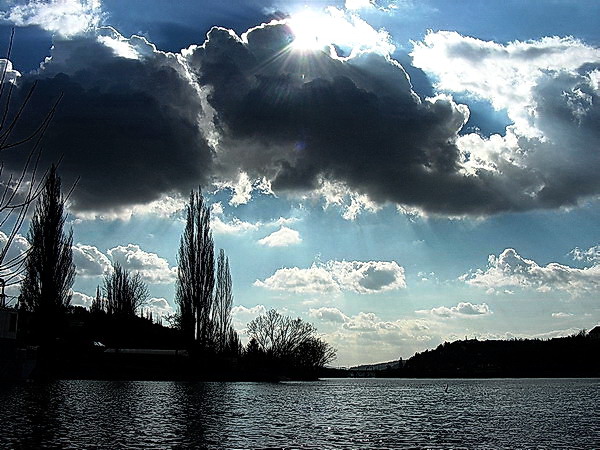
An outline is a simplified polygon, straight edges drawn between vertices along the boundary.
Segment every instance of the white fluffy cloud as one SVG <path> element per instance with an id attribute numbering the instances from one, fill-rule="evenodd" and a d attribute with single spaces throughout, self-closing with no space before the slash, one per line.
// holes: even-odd
<path id="1" fill-rule="evenodd" d="M 29 0 L 29 1 L 15 4 L 7 11 L 3 11 L 4 18 L 19 26 L 37 25 L 46 30 L 66 36 L 70 36 L 87 31 L 98 26 L 102 17 L 101 0 Z"/>
<path id="2" fill-rule="evenodd" d="M 570 252 L 574 260 L 581 261 L 589 263 L 600 263 L 600 245 L 596 245 L 586 250 L 583 250 L 577 247 Z"/>
<path id="3" fill-rule="evenodd" d="M 419 310 L 415 313 L 447 318 L 473 318 L 477 317 L 488 316 L 492 314 L 492 312 L 486 303 L 477 304 L 473 304 L 469 302 L 460 302 L 455 306 L 450 307 L 442 306 L 433 308 L 429 310 Z"/>
<path id="4" fill-rule="evenodd" d="M 259 229 L 262 223 L 258 222 L 254 223 L 243 221 L 236 217 L 229 220 L 225 219 L 225 220 L 218 216 L 213 216 L 211 219 L 211 230 L 216 234 L 242 234 L 251 231 L 255 231 Z"/>
<path id="5" fill-rule="evenodd" d="M 324 208 L 326 209 L 332 206 L 339 208 L 342 213 L 342 217 L 347 220 L 352 221 L 356 219 L 361 213 L 366 212 L 374 213 L 380 210 L 382 207 L 370 199 L 367 195 L 356 192 L 352 190 L 346 185 L 340 182 L 335 182 L 323 179 L 321 182 L 321 187 L 313 193 L 313 197 L 317 197 L 321 196 L 324 200 Z"/>
<path id="6" fill-rule="evenodd" d="M 17 78 L 21 76 L 19 71 L 13 69 L 13 65 L 11 61 L 6 59 L 0 58 L 0 73 L 3 73 L 3 75 L 5 82 L 16 83 Z"/>
<path id="7" fill-rule="evenodd" d="M 442 332 L 436 324 L 426 319 L 409 319 L 387 320 L 381 318 L 373 312 L 361 312 L 351 317 L 341 313 L 344 321 L 335 322 L 336 327 L 334 331 L 325 334 L 324 339 L 338 349 L 338 360 L 340 364 L 370 363 L 396 360 L 401 356 L 410 356 L 416 351 L 420 351 L 426 348 L 430 348 L 442 340 L 440 336 Z M 324 322 L 332 322 L 326 314 L 319 318 Z"/>
<path id="8" fill-rule="evenodd" d="M 152 201 L 148 203 L 129 206 L 118 207 L 108 211 L 104 211 L 100 213 L 92 211 L 74 211 L 74 214 L 78 221 L 93 220 L 118 220 L 127 221 L 138 216 L 149 216 L 163 218 L 171 218 L 176 216 L 184 210 L 187 202 L 180 193 L 171 195 L 166 194 L 157 200 Z"/>
<path id="9" fill-rule="evenodd" d="M 266 313 L 268 311 L 264 305 L 256 305 L 249 308 L 241 305 L 237 305 L 232 308 L 231 312 L 232 324 L 235 329 L 240 333 L 244 335 L 247 324 L 255 318 Z"/>
<path id="10" fill-rule="evenodd" d="M 86 308 L 90 308 L 94 299 L 94 298 L 83 293 L 79 292 L 73 292 L 71 303 L 72 306 L 80 306 Z"/>
<path id="11" fill-rule="evenodd" d="M 162 298 L 151 298 L 143 308 L 147 312 L 151 312 L 153 317 L 153 321 L 159 320 L 163 320 L 167 316 L 172 315 L 175 311 L 173 307 L 169 303 L 166 299 Z"/>
<path id="12" fill-rule="evenodd" d="M 585 63 L 600 62 L 600 49 L 592 47 L 572 37 L 546 37 L 536 41 L 521 42 L 515 41 L 505 45 L 461 35 L 457 32 L 445 31 L 429 32 L 422 42 L 415 42 L 412 54 L 415 66 L 435 75 L 438 80 L 436 85 L 438 89 L 456 92 L 467 92 L 490 101 L 496 109 L 506 109 L 521 133 L 532 132 L 535 126 L 535 108 L 534 89 L 549 72 L 563 71 L 574 72 Z"/>
<path id="13" fill-rule="evenodd" d="M 118 246 L 108 250 L 108 253 L 114 262 L 120 263 L 125 269 L 139 273 L 146 282 L 152 284 L 165 284 L 172 283 L 177 277 L 177 267 L 169 267 L 168 261 L 154 253 L 144 251 L 137 244 L 129 244 L 126 246 Z"/>
<path id="14" fill-rule="evenodd" d="M 344 323 L 351 319 L 337 308 L 331 307 L 322 307 L 315 309 L 311 308 L 308 315 L 313 318 L 327 322 L 338 323 Z"/>
<path id="15" fill-rule="evenodd" d="M 30 245 L 26 238 L 20 234 L 16 234 L 10 244 L 8 237 L 4 232 L 0 231 L 0 251 L 5 254 L 2 263 L 5 267 L 0 272 L 0 278 L 4 279 L 6 283 L 6 288 L 5 293 L 9 296 L 15 297 L 19 295 L 20 289 L 20 281 L 22 277 L 19 273 L 19 269 L 24 261 L 26 256 L 26 252 L 30 249 Z"/>
<path id="16" fill-rule="evenodd" d="M 314 263 L 310 268 L 304 269 L 296 267 L 279 269 L 270 277 L 264 280 L 257 280 L 253 285 L 273 290 L 279 290 L 300 293 L 321 293 L 347 291 L 363 294 L 374 293 L 398 289 L 406 287 L 404 269 L 394 261 L 329 261 L 325 263 Z"/>
<path id="17" fill-rule="evenodd" d="M 506 249 L 498 256 L 490 255 L 488 259 L 488 267 L 484 270 L 480 269 L 460 277 L 464 281 L 471 285 L 492 290 L 508 287 L 517 287 L 525 289 L 534 289 L 540 292 L 554 291 L 556 290 L 565 291 L 575 296 L 584 293 L 597 292 L 600 285 L 600 264 L 581 269 L 556 263 L 552 263 L 542 266 L 532 260 L 522 257 L 513 249 Z"/>
<path id="18" fill-rule="evenodd" d="M 298 231 L 289 228 L 282 225 L 279 230 L 275 231 L 269 235 L 259 240 L 258 243 L 264 246 L 271 247 L 286 247 L 292 245 L 299 244 L 302 240 Z"/>
<path id="19" fill-rule="evenodd" d="M 6 249 L 6 254 L 4 259 L 4 263 L 8 263 L 10 261 L 22 255 L 28 251 L 30 245 L 26 238 L 20 234 L 16 234 L 11 243 L 8 249 Z M 4 232 L 0 231 L 0 250 L 4 251 L 5 248 L 8 244 L 8 236 Z"/>
<path id="20" fill-rule="evenodd" d="M 340 288 L 333 276 L 325 267 L 314 264 L 309 269 L 303 269 L 296 267 L 279 269 L 271 276 L 262 281 L 257 279 L 253 285 L 273 290 L 288 291 L 298 293 L 317 293 L 338 292 Z"/>
<path id="21" fill-rule="evenodd" d="M 111 262 L 99 249 L 94 246 L 78 243 L 73 246 L 73 261 L 76 267 L 77 275 L 83 277 L 95 277 L 104 275 L 111 270 Z"/>

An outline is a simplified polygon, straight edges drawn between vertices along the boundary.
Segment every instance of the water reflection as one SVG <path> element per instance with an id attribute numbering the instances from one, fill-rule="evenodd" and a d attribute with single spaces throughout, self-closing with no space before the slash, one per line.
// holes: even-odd
<path id="1" fill-rule="evenodd" d="M 353 380 L 325 380 L 313 383 L 213 383 L 63 381 L 44 384 L 0 385 L 1 447 L 18 448 L 60 447 L 83 448 L 97 447 L 106 448 L 262 448 L 266 447 L 357 448 L 479 448 L 591 448 L 600 444 L 599 381 L 594 380 Z"/>

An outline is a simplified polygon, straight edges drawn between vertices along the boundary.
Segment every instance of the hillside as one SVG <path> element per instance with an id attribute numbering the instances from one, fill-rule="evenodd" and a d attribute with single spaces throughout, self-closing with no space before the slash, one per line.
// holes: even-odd
<path id="1" fill-rule="evenodd" d="M 359 366 L 349 370 L 346 376 L 413 377 L 589 377 L 600 377 L 600 325 L 587 333 L 583 331 L 575 335 L 547 340 L 535 339 L 483 340 L 472 339 L 440 344 L 437 348 L 417 353 L 402 365 L 395 361 L 367 366 Z"/>

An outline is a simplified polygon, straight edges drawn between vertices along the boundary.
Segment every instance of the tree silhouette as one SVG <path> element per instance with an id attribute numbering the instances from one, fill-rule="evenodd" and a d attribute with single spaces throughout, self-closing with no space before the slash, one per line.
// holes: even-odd
<path id="1" fill-rule="evenodd" d="M 43 188 L 45 176 L 39 177 L 38 166 L 41 150 L 41 141 L 50 123 L 62 96 L 58 98 L 41 122 L 34 124 L 30 131 L 24 135 L 15 138 L 15 132 L 25 121 L 25 112 L 35 90 L 37 82 L 32 84 L 22 101 L 16 105 L 11 101 L 16 84 L 16 80 L 11 78 L 12 65 L 10 59 L 14 35 L 13 28 L 5 58 L 0 59 L 0 159 L 0 218 L 0 227 L 4 227 L 4 232 L 0 232 L 0 278 L 6 287 L 18 284 L 22 279 L 27 251 L 11 257 L 8 256 L 13 243 L 19 232 L 31 206 L 40 195 Z M 23 161 L 19 170 L 11 171 L 5 167 L 3 155 L 9 151 L 23 153 Z"/>
<path id="2" fill-rule="evenodd" d="M 61 182 L 53 164 L 46 178 L 41 196 L 36 206 L 28 234 L 28 240 L 31 246 L 25 264 L 25 272 L 21 287 L 20 303 L 28 309 L 36 313 L 46 322 L 50 323 L 57 322 L 70 305 L 72 294 L 71 290 L 75 275 L 72 252 L 72 230 L 65 234 L 63 229 L 65 224 L 64 199 L 61 194 Z"/>
<path id="3" fill-rule="evenodd" d="M 286 362 L 294 366 L 312 369 L 324 366 L 335 358 L 335 350 L 328 344 L 316 336 L 317 330 L 313 325 L 303 321 L 299 318 L 295 319 L 282 315 L 273 309 L 251 321 L 247 327 L 247 333 L 250 339 L 247 352 L 255 353 L 259 351 L 274 359 Z"/>
<path id="4" fill-rule="evenodd" d="M 231 326 L 231 310 L 233 303 L 232 281 L 228 259 L 223 249 L 221 249 L 217 260 L 216 284 L 215 295 L 214 312 L 213 316 L 214 320 L 214 334 L 215 346 L 217 351 L 223 352 L 229 349 L 230 345 L 229 341 L 235 333 Z"/>
<path id="5" fill-rule="evenodd" d="M 111 273 L 106 275 L 104 279 L 104 291 L 106 298 L 106 311 L 109 315 L 124 318 L 130 318 L 135 317 L 137 313 L 147 300 L 149 296 L 148 290 L 139 273 L 132 274 L 118 263 L 113 263 L 112 269 Z"/>
<path id="6" fill-rule="evenodd" d="M 214 299 L 213 295 L 214 283 L 214 247 L 210 225 L 210 212 L 200 191 L 191 191 L 189 203 L 186 209 L 187 214 L 184 232 L 181 238 L 178 256 L 178 271 L 176 299 L 179 308 L 180 326 L 185 340 L 190 344 L 196 342 L 200 347 L 205 349 L 211 347 L 213 330 L 212 317 Z"/>

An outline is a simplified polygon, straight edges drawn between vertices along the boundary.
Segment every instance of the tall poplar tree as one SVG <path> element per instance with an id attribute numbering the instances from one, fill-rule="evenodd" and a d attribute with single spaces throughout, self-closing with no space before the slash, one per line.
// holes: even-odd
<path id="1" fill-rule="evenodd" d="M 210 211 L 204 200 L 200 190 L 191 192 L 189 203 L 186 209 L 186 225 L 180 243 L 178 255 L 178 271 L 176 299 L 179 309 L 181 329 L 186 340 L 190 344 L 196 342 L 201 348 L 205 349 L 212 346 L 213 327 L 212 325 L 214 277 L 214 247 L 212 235 L 210 228 Z"/>
<path id="2" fill-rule="evenodd" d="M 54 333 L 60 321 L 62 316 L 70 305 L 75 274 L 72 251 L 72 230 L 65 234 L 64 229 L 66 217 L 64 209 L 65 201 L 61 193 L 61 181 L 56 172 L 56 168 L 53 164 L 45 180 L 44 187 L 35 209 L 27 236 L 30 246 L 25 266 L 24 278 L 21 284 L 20 302 L 28 309 L 36 313 L 40 320 L 40 330 L 42 334 Z"/>
<path id="3" fill-rule="evenodd" d="M 221 248 L 217 261 L 216 283 L 214 313 L 214 326 L 215 328 L 214 337 L 216 349 L 221 352 L 228 350 L 229 346 L 231 323 L 231 311 L 233 302 L 232 281 L 228 259 Z"/>

